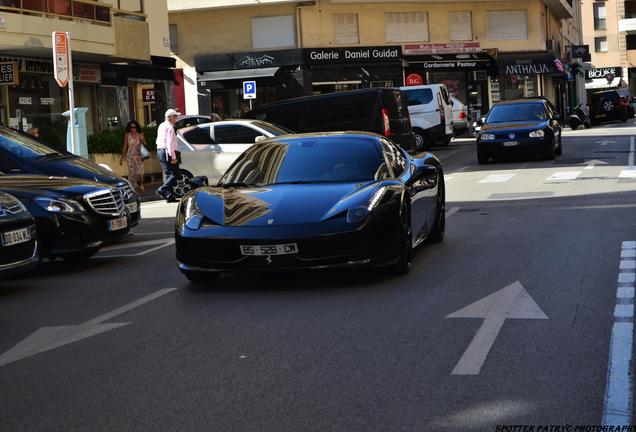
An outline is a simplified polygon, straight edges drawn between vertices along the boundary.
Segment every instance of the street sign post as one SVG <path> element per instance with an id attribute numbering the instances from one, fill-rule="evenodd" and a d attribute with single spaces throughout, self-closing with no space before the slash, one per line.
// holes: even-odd
<path id="1" fill-rule="evenodd" d="M 250 111 L 252 108 L 252 100 L 256 98 L 256 82 L 254 81 L 244 81 L 243 84 L 243 98 L 249 100 L 250 106 Z"/>
<path id="2" fill-rule="evenodd" d="M 70 33 L 66 32 L 52 32 L 53 61 L 54 65 L 54 77 L 60 87 L 68 87 L 70 112 L 71 132 L 71 143 L 72 153 L 77 154 L 76 141 L 75 114 L 73 82 L 72 55 L 70 37 Z"/>

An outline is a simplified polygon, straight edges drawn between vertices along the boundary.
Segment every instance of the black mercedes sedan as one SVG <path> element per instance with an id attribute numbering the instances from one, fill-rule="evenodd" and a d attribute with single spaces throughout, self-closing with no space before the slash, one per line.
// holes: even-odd
<path id="1" fill-rule="evenodd" d="M 222 272 L 257 270 L 315 269 L 355 266 L 386 266 L 397 274 L 407 273 L 410 267 L 412 249 L 425 240 L 437 242 L 443 241 L 445 230 L 445 191 L 442 165 L 436 157 L 428 153 L 411 156 L 388 139 L 377 134 L 360 132 L 335 132 L 281 136 L 262 141 L 249 148 L 232 164 L 217 186 L 200 188 L 185 195 L 178 208 L 176 223 L 176 248 L 178 265 L 182 273 L 193 282 L 210 282 Z"/>
<path id="2" fill-rule="evenodd" d="M 477 137 L 477 153 L 479 165 L 488 163 L 489 159 L 515 154 L 540 155 L 553 160 L 556 155 L 562 155 L 563 147 L 561 134 L 560 117 L 548 100 L 540 98 L 499 102 L 491 108 Z"/>
<path id="3" fill-rule="evenodd" d="M 0 278 L 5 278 L 20 273 L 26 273 L 39 263 L 38 247 L 36 237 L 36 227 L 33 218 L 22 203 L 16 198 L 6 193 L 0 192 Z"/>
<path id="4" fill-rule="evenodd" d="M 111 187 L 118 188 L 124 199 L 125 204 L 131 216 L 130 226 L 136 226 L 140 219 L 140 199 L 127 181 L 91 161 L 68 152 L 61 152 L 47 146 L 39 141 L 32 139 L 27 135 L 5 127 L 0 127 L 0 171 L 8 175 L 21 174 L 32 174 L 61 177 L 73 177 L 107 184 Z"/>
<path id="5" fill-rule="evenodd" d="M 103 244 L 117 239 L 128 233 L 132 217 L 127 209 L 120 188 L 89 180 L 55 177 L 16 175 L 0 175 L 0 190 L 8 193 L 19 199 L 33 217 L 37 228 L 37 238 L 40 255 L 47 258 L 82 259 L 87 258 L 96 253 Z"/>

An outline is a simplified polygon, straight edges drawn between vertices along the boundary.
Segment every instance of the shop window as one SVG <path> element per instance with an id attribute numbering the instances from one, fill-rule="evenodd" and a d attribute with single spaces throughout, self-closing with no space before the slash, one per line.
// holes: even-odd
<path id="1" fill-rule="evenodd" d="M 215 141 L 219 144 L 232 144 L 234 143 L 239 144 L 254 143 L 256 138 L 262 134 L 259 132 L 244 126 L 227 125 L 229 126 L 216 126 L 214 130 Z"/>
<path id="2" fill-rule="evenodd" d="M 524 9 L 517 11 L 487 11 L 487 38 L 490 40 L 524 40 L 528 38 L 527 19 L 527 13 Z"/>
<path id="3" fill-rule="evenodd" d="M 595 44 L 595 52 L 607 52 L 608 50 L 608 46 L 607 37 L 596 37 L 594 38 Z"/>
<path id="4" fill-rule="evenodd" d="M 387 42 L 410 42 L 429 41 L 428 18 L 427 12 L 391 12 L 385 14 L 385 38 Z"/>
<path id="5" fill-rule="evenodd" d="M 593 3 L 594 26 L 594 30 L 606 30 L 606 8 L 605 3 L 599 3 Z"/>
<path id="6" fill-rule="evenodd" d="M 334 14 L 334 41 L 338 44 L 358 44 L 359 42 L 358 15 L 354 13 L 349 13 L 345 14 Z"/>
<path id="7" fill-rule="evenodd" d="M 472 13 L 468 11 L 449 12 L 450 24 L 450 40 L 454 41 L 471 40 L 473 39 L 472 26 Z"/>
<path id="8" fill-rule="evenodd" d="M 101 86 L 98 91 L 99 105 L 99 109 L 101 110 L 102 124 L 100 125 L 102 129 L 111 129 L 120 127 L 118 110 L 117 91 L 115 87 Z"/>
<path id="9" fill-rule="evenodd" d="M 293 15 L 285 15 L 283 16 L 276 16 L 252 18 L 252 30 L 253 46 L 255 49 L 274 48 L 284 48 L 295 47 L 295 28 Z"/>
<path id="10" fill-rule="evenodd" d="M 512 75 L 510 76 L 505 76 L 491 82 L 491 95 L 493 103 L 503 100 L 510 100 L 531 97 L 536 97 L 538 94 L 538 75 L 526 76 L 520 76 Z"/>

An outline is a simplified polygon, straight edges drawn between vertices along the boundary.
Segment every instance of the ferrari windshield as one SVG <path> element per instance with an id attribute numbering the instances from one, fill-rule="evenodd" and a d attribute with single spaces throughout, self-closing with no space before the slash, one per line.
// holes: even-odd
<path id="1" fill-rule="evenodd" d="M 378 143 L 373 139 L 345 137 L 305 137 L 278 140 L 253 146 L 244 152 L 225 174 L 220 183 L 224 185 L 266 185 L 288 183 L 311 183 L 356 182 L 373 180 L 384 165 L 384 159 Z"/>
<path id="2" fill-rule="evenodd" d="M 505 104 L 497 105 L 493 106 L 486 120 L 486 123 L 501 123 L 523 121 L 539 121 L 546 120 L 546 112 L 543 103 L 507 103 Z"/>

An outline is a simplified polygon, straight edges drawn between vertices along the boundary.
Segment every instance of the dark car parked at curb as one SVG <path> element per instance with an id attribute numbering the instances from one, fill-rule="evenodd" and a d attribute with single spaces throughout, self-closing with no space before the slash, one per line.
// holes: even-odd
<path id="1" fill-rule="evenodd" d="M 131 215 L 130 227 L 137 225 L 140 219 L 140 199 L 138 194 L 133 190 L 128 182 L 89 160 L 67 152 L 61 152 L 47 146 L 39 141 L 34 140 L 23 134 L 4 127 L 0 127 L 0 171 L 8 175 L 21 174 L 31 174 L 60 177 L 72 177 L 105 184 L 118 189 L 123 197 L 127 209 Z"/>
<path id="2" fill-rule="evenodd" d="M 49 258 L 80 259 L 87 258 L 96 253 L 103 244 L 117 239 L 128 233 L 132 218 L 126 208 L 120 188 L 84 179 L 20 175 L 0 175 L 0 189 L 18 198 L 34 218 L 37 229 L 37 238 L 40 255 Z"/>
<path id="3" fill-rule="evenodd" d="M 282 126 L 296 133 L 303 133 L 337 131 L 362 131 L 373 132 L 387 137 L 407 151 L 415 151 L 415 138 L 411 125 L 406 98 L 399 88 L 371 88 L 288 99 L 259 106 L 246 113 L 243 117 L 265 121 Z"/>
<path id="4" fill-rule="evenodd" d="M 222 272 L 336 268 L 341 267 L 387 267 L 395 274 L 405 274 L 410 270 L 412 249 L 424 241 L 442 242 L 445 231 L 445 188 L 443 171 L 440 161 L 430 153 L 421 153 L 414 157 L 384 137 L 372 133 L 350 132 L 280 136 L 257 143 L 244 152 L 229 169 L 216 187 L 204 187 L 191 192 L 182 199 L 177 211 L 176 228 L 176 251 L 179 269 L 193 282 L 211 282 Z"/>
<path id="5" fill-rule="evenodd" d="M 477 153 L 479 165 L 487 163 L 491 157 L 494 158 L 517 154 L 538 155 L 551 159 L 562 154 L 563 146 L 561 132 L 560 117 L 548 101 L 541 98 L 535 99 L 523 99 L 500 102 L 494 105 L 489 112 L 477 137 Z"/>
<path id="6" fill-rule="evenodd" d="M 24 205 L 16 198 L 6 193 L 0 192 L 0 278 L 4 279 L 11 276 L 29 271 L 39 263 L 38 245 L 36 237 L 36 226 L 33 218 Z"/>
<path id="7" fill-rule="evenodd" d="M 590 104 L 590 117 L 592 125 L 597 125 L 602 122 L 611 121 L 618 121 L 625 122 L 632 116 L 633 118 L 633 112 L 630 108 L 628 102 L 623 99 L 617 90 L 610 90 L 606 91 L 593 93 Z"/>

